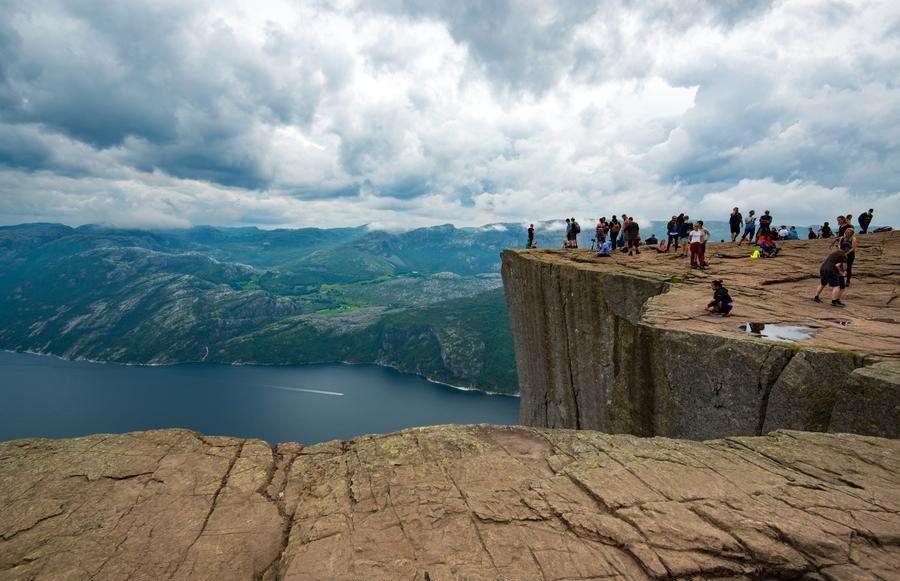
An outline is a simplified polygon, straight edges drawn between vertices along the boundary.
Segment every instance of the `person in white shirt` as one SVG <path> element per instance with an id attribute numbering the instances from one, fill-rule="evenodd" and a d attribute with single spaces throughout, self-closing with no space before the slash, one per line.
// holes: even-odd
<path id="1" fill-rule="evenodd" d="M 689 232 L 688 236 L 690 244 L 690 251 L 691 269 L 702 269 L 704 264 L 703 247 L 703 239 L 704 235 L 702 227 L 702 223 L 699 220 L 694 226 L 693 230 Z"/>
<path id="2" fill-rule="evenodd" d="M 784 240 L 788 239 L 789 234 L 789 230 L 785 227 L 787 226 L 782 225 L 780 229 L 778 231 L 778 235 L 779 239 Z"/>
<path id="3" fill-rule="evenodd" d="M 701 229 L 702 236 L 701 241 L 702 249 L 701 247 L 703 260 L 700 265 L 703 267 L 707 266 L 705 259 L 706 247 L 707 243 L 711 236 L 711 232 L 705 228 L 703 220 L 698 220 L 697 224 L 699 224 Z"/>

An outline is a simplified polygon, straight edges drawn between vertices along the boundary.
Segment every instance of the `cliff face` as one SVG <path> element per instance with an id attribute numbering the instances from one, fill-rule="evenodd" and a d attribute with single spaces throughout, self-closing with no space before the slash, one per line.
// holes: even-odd
<path id="1" fill-rule="evenodd" d="M 776 432 L 768 436 L 697 442 L 602 435 L 597 432 L 477 426 L 438 426 L 309 447 L 201 435 L 179 429 L 72 439 L 0 442 L 0 580 L 184 581 L 488 581 L 694 579 L 894 579 L 900 562 L 900 441 L 851 435 Z"/>
<path id="2" fill-rule="evenodd" d="M 888 235 L 865 237 L 856 266 L 857 280 L 844 301 L 850 305 L 845 311 L 812 302 L 820 259 L 828 250 L 825 242 L 798 242 L 787 244 L 778 259 L 749 261 L 746 250 L 724 245 L 710 247 L 712 269 L 695 274 L 686 269 L 685 259 L 673 255 L 644 252 L 640 257 L 595 258 L 589 251 L 504 250 L 502 271 L 515 347 L 521 398 L 520 423 L 533 426 L 589 429 L 646 436 L 660 435 L 700 439 L 730 435 L 758 435 L 780 428 L 822 431 L 842 431 L 898 437 L 900 428 L 900 309 L 894 302 L 900 270 L 900 237 Z M 751 337 L 738 327 L 749 320 L 803 327 L 810 337 L 793 343 Z M 708 281 L 723 277 L 737 304 L 733 317 L 719 318 L 701 314 L 710 294 Z"/>

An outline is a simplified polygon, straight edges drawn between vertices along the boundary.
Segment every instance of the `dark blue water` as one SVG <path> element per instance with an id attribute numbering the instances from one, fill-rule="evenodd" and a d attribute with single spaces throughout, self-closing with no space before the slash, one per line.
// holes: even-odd
<path id="1" fill-rule="evenodd" d="M 363 434 L 391 432 L 408 427 L 447 423 L 485 423 L 510 424 L 516 421 L 519 399 L 462 391 L 393 370 L 371 365 L 320 365 L 283 367 L 208 365 L 195 364 L 158 367 L 128 366 L 65 361 L 45 356 L 0 352 L 0 440 L 40 437 L 56 438 L 172 427 L 190 428 L 207 434 L 259 438 L 272 442 L 298 441 L 309 444 L 337 438 L 344 439 Z"/>

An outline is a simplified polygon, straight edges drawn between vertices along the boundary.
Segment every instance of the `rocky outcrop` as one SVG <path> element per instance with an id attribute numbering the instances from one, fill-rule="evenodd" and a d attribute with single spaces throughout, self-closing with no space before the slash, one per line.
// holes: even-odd
<path id="1" fill-rule="evenodd" d="M 827 241 L 793 241 L 785 244 L 777 259 L 749 261 L 749 250 L 723 244 L 709 246 L 710 270 L 690 271 L 685 258 L 653 252 L 635 256 L 594 257 L 590 251 L 504 250 L 502 271 L 515 347 L 521 398 L 520 423 L 533 426 L 589 429 L 646 436 L 657 435 L 701 439 L 731 435 L 760 435 L 779 428 L 824 431 L 844 431 L 893 437 L 900 437 L 900 360 L 900 305 L 894 301 L 900 281 L 900 235 L 890 234 L 863 236 L 854 270 L 856 277 L 843 310 L 811 302 L 820 261 L 828 251 Z M 791 343 L 752 336 L 739 326 L 750 321 L 802 327 L 809 336 Z M 721 318 L 703 314 L 711 293 L 708 282 L 716 277 L 724 279 L 737 304 L 733 317 Z"/>
<path id="2" fill-rule="evenodd" d="M 900 556 L 900 441 L 859 436 L 781 432 L 766 436 L 697 442 L 604 435 L 596 432 L 477 426 L 439 426 L 307 447 L 201 435 L 181 430 L 0 443 L 0 580 L 272 580 L 321 581 L 648 579 L 896 579 Z"/>

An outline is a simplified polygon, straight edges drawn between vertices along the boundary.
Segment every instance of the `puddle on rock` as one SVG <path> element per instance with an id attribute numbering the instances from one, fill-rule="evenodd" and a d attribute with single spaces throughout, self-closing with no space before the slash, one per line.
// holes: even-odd
<path id="1" fill-rule="evenodd" d="M 805 326 L 793 325 L 770 324 L 764 323 L 748 322 L 748 323 L 740 325 L 740 329 L 749 335 L 766 339 L 791 342 L 804 340 L 810 338 L 812 333 L 811 328 Z"/>

